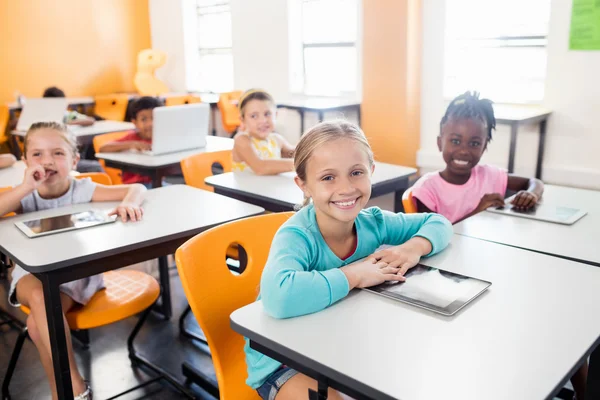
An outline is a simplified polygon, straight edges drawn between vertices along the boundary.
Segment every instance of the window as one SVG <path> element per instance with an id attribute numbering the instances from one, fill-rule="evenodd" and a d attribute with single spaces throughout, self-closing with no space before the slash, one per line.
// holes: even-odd
<path id="1" fill-rule="evenodd" d="M 232 44 L 231 14 L 229 0 L 196 0 L 198 17 L 197 32 L 199 52 L 198 73 L 199 91 L 225 92 L 233 90 L 233 67 Z"/>
<path id="2" fill-rule="evenodd" d="M 444 96 L 449 99 L 468 90 L 478 90 L 481 95 L 500 103 L 539 103 L 543 100 L 546 71 L 546 48 L 550 11 L 550 0 L 447 0 L 446 5 L 446 27 Z"/>
<path id="3" fill-rule="evenodd" d="M 291 91 L 312 95 L 345 96 L 355 95 L 358 89 L 359 62 L 357 49 L 359 0 L 290 0 L 290 30 L 291 52 L 290 56 L 291 70 Z"/>

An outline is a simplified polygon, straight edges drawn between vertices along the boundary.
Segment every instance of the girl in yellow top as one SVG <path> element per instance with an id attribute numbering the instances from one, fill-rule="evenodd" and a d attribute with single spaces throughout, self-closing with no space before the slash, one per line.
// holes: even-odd
<path id="1" fill-rule="evenodd" d="M 239 106 L 241 121 L 240 132 L 235 136 L 232 154 L 233 161 L 232 168 L 234 172 L 247 171 L 253 172 L 258 175 L 273 175 L 294 170 L 293 159 L 295 147 L 290 144 L 280 135 L 274 132 L 274 119 L 276 108 L 272 96 L 265 91 L 258 89 L 251 89 L 244 93 L 240 99 Z"/>

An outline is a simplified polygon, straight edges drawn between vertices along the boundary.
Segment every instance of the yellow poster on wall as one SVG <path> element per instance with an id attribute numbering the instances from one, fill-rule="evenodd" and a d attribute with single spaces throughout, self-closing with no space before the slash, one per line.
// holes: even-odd
<path id="1" fill-rule="evenodd" d="M 600 50 L 600 0 L 573 0 L 573 5 L 572 9 L 570 33 L 570 41 L 569 46 L 570 50 Z"/>

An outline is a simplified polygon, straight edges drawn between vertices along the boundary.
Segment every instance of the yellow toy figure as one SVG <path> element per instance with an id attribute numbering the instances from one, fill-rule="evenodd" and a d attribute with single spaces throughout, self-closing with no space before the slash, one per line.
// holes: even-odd
<path id="1" fill-rule="evenodd" d="M 139 94 L 143 96 L 157 96 L 169 92 L 169 89 L 166 84 L 154 76 L 155 70 L 165 64 L 166 60 L 166 54 L 161 51 L 153 49 L 144 49 L 138 54 L 137 69 L 134 79 L 134 84 Z"/>

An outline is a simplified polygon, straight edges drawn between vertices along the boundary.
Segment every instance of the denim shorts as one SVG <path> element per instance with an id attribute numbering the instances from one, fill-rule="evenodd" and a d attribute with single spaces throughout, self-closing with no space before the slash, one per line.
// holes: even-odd
<path id="1" fill-rule="evenodd" d="M 298 372 L 286 366 L 282 366 L 267 378 L 267 379 L 257 390 L 260 397 L 264 400 L 274 400 L 276 396 L 281 388 L 287 381 L 298 373 Z"/>

